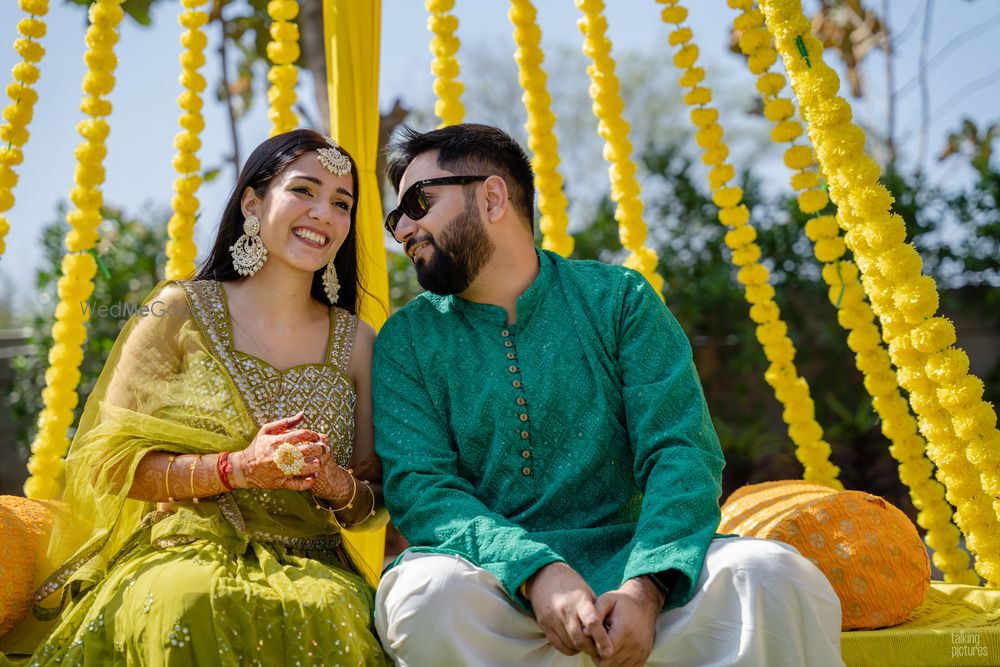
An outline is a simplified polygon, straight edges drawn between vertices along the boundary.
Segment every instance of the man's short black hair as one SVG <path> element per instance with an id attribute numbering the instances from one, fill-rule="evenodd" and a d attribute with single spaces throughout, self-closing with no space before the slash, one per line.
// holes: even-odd
<path id="1" fill-rule="evenodd" d="M 417 156 L 429 151 L 438 150 L 437 166 L 458 175 L 497 175 L 504 179 L 509 191 L 514 209 L 526 219 L 533 233 L 534 227 L 534 177 L 530 161 L 522 147 L 509 135 L 498 128 L 481 124 L 457 124 L 422 133 L 404 125 L 399 136 L 389 145 L 386 174 L 391 184 L 398 194 L 400 182 L 406 169 Z"/>

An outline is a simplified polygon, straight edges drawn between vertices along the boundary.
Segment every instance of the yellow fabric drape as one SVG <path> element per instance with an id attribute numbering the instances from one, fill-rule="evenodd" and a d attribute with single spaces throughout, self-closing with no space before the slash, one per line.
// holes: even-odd
<path id="1" fill-rule="evenodd" d="M 326 52 L 328 94 L 331 117 L 330 125 L 332 138 L 345 148 L 355 159 L 360 177 L 360 199 L 357 219 L 359 247 L 359 275 L 367 294 L 363 293 L 358 315 L 378 330 L 388 315 L 388 276 L 382 224 L 383 217 L 376 171 L 380 119 L 378 100 L 381 0 L 323 0 L 324 35 Z M 345 540 L 361 555 L 372 571 L 380 572 L 384 551 L 385 529 L 369 532 L 344 533 Z"/>

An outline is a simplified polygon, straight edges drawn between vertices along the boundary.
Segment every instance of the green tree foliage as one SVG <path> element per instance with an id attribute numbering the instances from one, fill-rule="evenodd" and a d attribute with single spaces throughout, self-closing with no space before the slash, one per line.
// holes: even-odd
<path id="1" fill-rule="evenodd" d="M 107 207 L 103 210 L 104 220 L 101 229 L 101 240 L 96 252 L 101 267 L 95 277 L 95 290 L 88 303 L 71 305 L 91 311 L 78 391 L 79 402 L 75 410 L 74 425 L 78 420 L 84 404 L 101 371 L 115 339 L 127 319 L 127 315 L 117 313 L 123 306 L 139 305 L 164 273 L 167 213 L 151 213 L 140 218 L 128 215 L 119 210 Z M 33 332 L 29 341 L 37 350 L 37 354 L 14 358 L 15 382 L 9 400 L 12 420 L 19 425 L 14 441 L 17 448 L 24 454 L 36 432 L 37 417 L 43 406 L 41 396 L 48 364 L 48 351 L 53 343 L 51 336 L 55 307 L 58 302 L 57 286 L 62 259 L 66 251 L 63 240 L 68 229 L 65 221 L 65 208 L 61 206 L 56 221 L 45 226 L 42 232 L 43 258 L 36 280 L 38 305 L 28 324 Z M 106 305 L 110 313 L 100 317 L 95 310 Z"/>

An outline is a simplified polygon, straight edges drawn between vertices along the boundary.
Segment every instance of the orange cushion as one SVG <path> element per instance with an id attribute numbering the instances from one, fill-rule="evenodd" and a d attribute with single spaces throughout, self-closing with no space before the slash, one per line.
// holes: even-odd
<path id="1" fill-rule="evenodd" d="M 858 491 L 840 491 L 800 481 L 778 481 L 745 486 L 734 492 L 723 506 L 719 532 L 781 541 L 790 544 L 821 569 L 830 581 L 841 601 L 843 630 L 872 629 L 900 624 L 924 599 L 930 587 L 930 565 L 926 550 L 914 525 L 905 514 L 882 498 Z"/>
<path id="2" fill-rule="evenodd" d="M 45 501 L 38 501 L 16 496 L 0 496 L 0 638 L 26 616 L 31 609 L 37 571 L 43 562 L 53 518 L 51 509 Z"/>

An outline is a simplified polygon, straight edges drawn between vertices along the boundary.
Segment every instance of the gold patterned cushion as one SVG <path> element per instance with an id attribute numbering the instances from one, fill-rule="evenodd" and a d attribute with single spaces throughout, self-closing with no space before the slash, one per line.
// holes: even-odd
<path id="1" fill-rule="evenodd" d="M 900 510 L 879 497 L 856 491 L 840 491 L 800 481 L 778 481 L 745 486 L 734 492 L 723 506 L 719 533 L 734 533 L 744 536 L 778 540 L 790 544 L 822 570 L 837 593 L 842 605 L 842 626 L 844 630 L 872 629 L 900 624 L 924 599 L 930 587 L 930 567 L 926 549 L 913 523 Z"/>
<path id="2" fill-rule="evenodd" d="M 31 608 L 37 570 L 44 558 L 49 533 L 52 527 L 52 511 L 47 502 L 12 496 L 0 496 L 0 638 L 27 615 Z"/>

